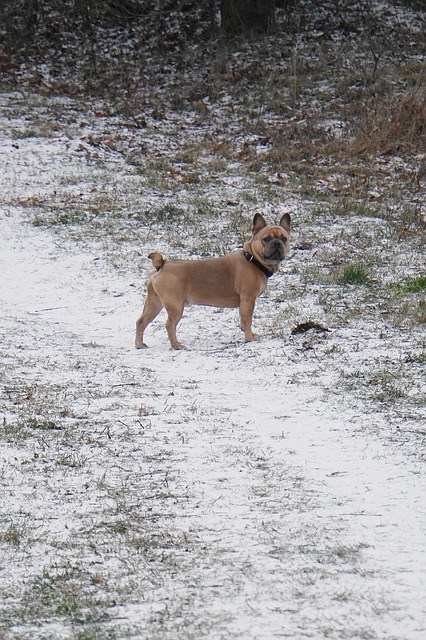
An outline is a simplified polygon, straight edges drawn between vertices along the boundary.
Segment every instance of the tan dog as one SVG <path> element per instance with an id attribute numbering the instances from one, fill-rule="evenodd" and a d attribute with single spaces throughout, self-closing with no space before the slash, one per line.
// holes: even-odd
<path id="1" fill-rule="evenodd" d="M 289 214 L 283 215 L 278 226 L 268 226 L 262 215 L 258 213 L 253 218 L 253 237 L 245 243 L 243 250 L 214 259 L 198 260 L 167 261 L 157 252 L 151 253 L 149 257 L 157 271 L 149 279 L 147 296 L 142 314 L 136 322 L 135 348 L 146 348 L 143 338 L 144 331 L 164 307 L 168 315 L 166 327 L 172 349 L 185 349 L 178 341 L 176 335 L 176 327 L 182 316 L 185 304 L 192 304 L 232 308 L 239 307 L 240 311 L 241 326 L 247 341 L 255 340 L 258 336 L 252 332 L 252 318 L 256 299 L 266 288 L 268 278 L 276 272 L 289 250 L 290 224 L 291 218 Z"/>

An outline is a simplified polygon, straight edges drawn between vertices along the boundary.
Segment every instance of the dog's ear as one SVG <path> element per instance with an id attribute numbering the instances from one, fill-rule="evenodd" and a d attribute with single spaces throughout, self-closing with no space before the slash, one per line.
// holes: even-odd
<path id="1" fill-rule="evenodd" d="M 253 219 L 253 228 L 252 232 L 254 237 L 257 233 L 259 233 L 265 226 L 266 228 L 267 224 L 265 220 L 261 214 L 260 213 L 256 213 Z"/>
<path id="2" fill-rule="evenodd" d="M 285 213 L 281 218 L 279 225 L 285 229 L 288 233 L 290 233 L 291 223 L 291 217 L 289 213 Z"/>

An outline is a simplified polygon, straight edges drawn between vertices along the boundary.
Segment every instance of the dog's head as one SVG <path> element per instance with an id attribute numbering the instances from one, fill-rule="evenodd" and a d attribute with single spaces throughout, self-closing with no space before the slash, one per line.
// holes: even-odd
<path id="1" fill-rule="evenodd" d="M 269 226 L 261 214 L 256 213 L 253 220 L 253 236 L 249 243 L 252 254 L 261 262 L 265 264 L 275 272 L 278 268 L 280 262 L 284 259 L 288 252 L 290 247 L 290 234 L 291 216 L 287 213 L 282 216 L 278 226 Z"/>

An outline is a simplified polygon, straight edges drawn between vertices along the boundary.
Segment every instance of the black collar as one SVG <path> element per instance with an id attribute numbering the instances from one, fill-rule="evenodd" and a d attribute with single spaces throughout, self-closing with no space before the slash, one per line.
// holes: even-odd
<path id="1" fill-rule="evenodd" d="M 270 271 L 255 258 L 251 253 L 247 251 L 243 251 L 243 253 L 247 261 L 251 263 L 264 273 L 264 275 L 268 278 L 269 278 L 274 274 Z"/>

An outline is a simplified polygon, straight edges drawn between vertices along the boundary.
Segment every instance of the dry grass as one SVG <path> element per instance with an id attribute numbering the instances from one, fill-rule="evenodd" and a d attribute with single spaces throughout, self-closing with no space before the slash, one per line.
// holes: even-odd
<path id="1" fill-rule="evenodd" d="M 356 103 L 347 106 L 342 128 L 337 131 L 329 130 L 321 125 L 322 116 L 318 115 L 314 118 L 284 124 L 272 137 L 272 148 L 265 156 L 268 162 L 278 170 L 293 163 L 299 164 L 304 161 L 314 162 L 337 163 L 352 161 L 357 158 L 368 160 L 373 156 L 403 155 L 421 153 L 426 150 L 426 89 L 418 89 L 391 95 L 381 94 L 375 97 L 373 105 Z"/>
<path id="2" fill-rule="evenodd" d="M 426 89 L 414 89 L 400 95 L 387 97 L 381 96 L 373 107 L 366 107 L 365 112 L 360 121 L 353 126 L 354 132 L 353 138 L 348 140 L 347 151 L 350 156 L 386 155 L 391 154 L 424 152 L 426 148 Z"/>

